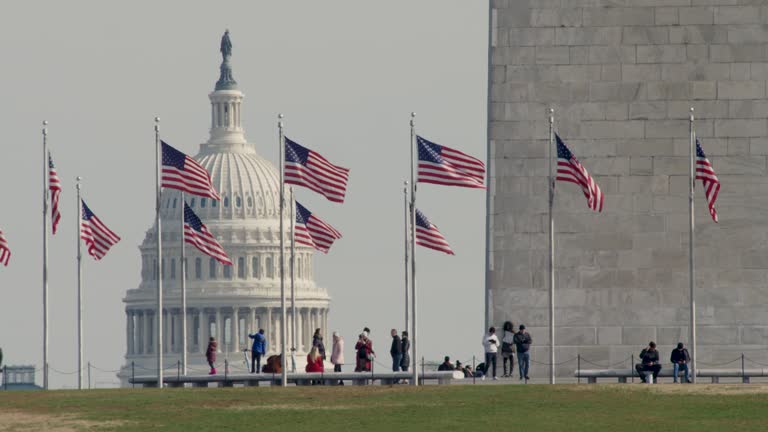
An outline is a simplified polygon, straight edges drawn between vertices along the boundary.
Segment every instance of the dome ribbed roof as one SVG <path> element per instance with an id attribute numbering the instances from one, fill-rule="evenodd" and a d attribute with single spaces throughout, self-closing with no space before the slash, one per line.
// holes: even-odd
<path id="1" fill-rule="evenodd" d="M 217 214 L 223 219 L 263 218 L 278 219 L 279 207 L 279 174 L 274 165 L 254 152 L 224 152 L 204 153 L 194 158 L 210 173 L 214 186 L 221 196 L 221 201 L 212 209 L 210 199 L 205 208 L 201 208 L 200 199 L 195 207 L 195 211 L 207 219 L 215 219 Z"/>
<path id="2" fill-rule="evenodd" d="M 185 194 L 185 200 L 197 215 L 206 223 L 213 223 L 217 221 L 258 219 L 279 221 L 279 174 L 277 169 L 272 163 L 256 153 L 252 145 L 247 144 L 236 150 L 212 151 L 205 149 L 194 157 L 210 174 L 214 186 L 221 196 L 221 200 L 217 202 L 208 198 Z M 163 217 L 174 219 L 179 215 L 181 205 L 177 205 L 178 190 L 163 189 Z"/>

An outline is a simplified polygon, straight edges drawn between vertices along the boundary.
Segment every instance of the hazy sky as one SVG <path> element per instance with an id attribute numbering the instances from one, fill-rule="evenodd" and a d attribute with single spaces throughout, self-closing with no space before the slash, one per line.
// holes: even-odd
<path id="1" fill-rule="evenodd" d="M 209 138 L 210 114 L 208 95 L 218 77 L 220 37 L 226 27 L 232 32 L 234 76 L 245 95 L 242 122 L 248 139 L 268 159 L 276 162 L 276 113 L 285 113 L 286 134 L 352 171 L 346 203 L 337 206 L 308 191 L 298 191 L 302 202 L 345 234 L 328 255 L 316 254 L 316 280 L 332 295 L 330 326 L 351 341 L 365 324 L 373 329 L 374 348 L 387 359 L 390 327 L 403 327 L 403 231 L 402 182 L 409 174 L 409 112 L 416 111 L 418 132 L 430 140 L 466 151 L 485 160 L 488 7 L 485 1 L 453 0 L 326 1 L 296 0 L 279 2 L 253 1 L 208 2 L 207 7 L 183 1 L 85 2 L 23 1 L 6 5 L 0 17 L 0 53 L 2 57 L 0 120 L 4 137 L 0 159 L 0 225 L 13 249 L 10 267 L 0 269 L 0 342 L 7 364 L 42 364 L 42 165 L 41 120 L 49 120 L 49 144 L 63 184 L 61 231 L 50 240 L 50 354 L 52 387 L 76 386 L 76 375 L 57 374 L 76 370 L 76 213 L 74 177 L 84 177 L 83 194 L 92 210 L 123 239 L 100 263 L 85 257 L 85 358 L 102 370 L 119 369 L 125 353 L 125 320 L 123 298 L 127 289 L 137 287 L 140 279 L 139 245 L 154 219 L 154 159 L 153 116 L 161 116 L 163 138 L 191 155 Z M 430 360 L 446 355 L 465 360 L 482 353 L 479 343 L 483 322 L 485 191 L 427 185 L 420 187 L 417 206 L 439 227 L 457 254 L 452 257 L 420 247 L 417 252 L 418 266 L 420 350 Z M 118 382 L 113 373 L 94 371 L 93 384 L 106 385 Z"/>

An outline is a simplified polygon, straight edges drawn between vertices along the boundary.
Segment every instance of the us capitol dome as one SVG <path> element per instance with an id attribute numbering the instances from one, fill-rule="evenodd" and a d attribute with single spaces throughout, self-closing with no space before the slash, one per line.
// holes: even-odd
<path id="1" fill-rule="evenodd" d="M 268 343 L 268 355 L 280 352 L 280 326 L 281 312 L 279 257 L 279 169 L 258 154 L 255 144 L 247 142 L 241 123 L 241 107 L 244 96 L 233 77 L 229 56 L 225 54 L 220 69 L 220 77 L 209 97 L 211 104 L 211 122 L 210 137 L 193 158 L 209 171 L 214 186 L 222 198 L 218 201 L 186 194 L 184 199 L 213 234 L 232 260 L 233 266 L 225 266 L 189 245 L 185 247 L 187 266 L 187 335 L 188 367 L 190 375 L 208 371 L 204 353 L 210 336 L 216 337 L 219 348 L 219 363 L 228 357 L 231 370 L 244 371 L 242 348 L 250 348 L 249 334 L 263 327 Z M 126 319 L 126 344 L 125 363 L 118 375 L 123 386 L 127 386 L 134 367 L 136 376 L 155 374 L 157 366 L 156 349 L 157 322 L 156 318 L 157 268 L 155 230 L 155 225 L 148 230 L 140 248 L 142 258 L 141 283 L 137 288 L 129 289 L 124 299 Z M 161 202 L 164 300 L 163 319 L 163 344 L 166 373 L 174 373 L 182 352 L 181 267 L 180 223 L 183 206 L 179 191 L 164 188 Z M 330 298 L 326 289 L 316 286 L 313 273 L 313 249 L 297 244 L 295 249 L 296 347 L 298 360 L 310 350 L 314 328 L 321 328 L 327 341 L 327 324 Z M 288 310 L 288 344 L 291 348 L 291 329 L 289 239 L 290 216 L 287 208 L 285 222 L 286 266 L 285 273 Z"/>

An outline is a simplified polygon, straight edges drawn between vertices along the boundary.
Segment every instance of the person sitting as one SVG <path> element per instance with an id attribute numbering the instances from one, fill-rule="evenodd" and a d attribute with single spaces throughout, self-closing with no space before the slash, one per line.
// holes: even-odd
<path id="1" fill-rule="evenodd" d="M 650 342 L 648 346 L 640 352 L 640 357 L 641 363 L 635 365 L 635 368 L 644 384 L 646 381 L 646 377 L 645 372 L 652 372 L 653 376 L 653 382 L 655 383 L 661 370 L 660 359 L 658 351 L 657 352 L 655 342 Z"/>
<path id="2" fill-rule="evenodd" d="M 324 372 L 324 365 L 322 357 L 317 346 L 313 346 L 310 352 L 307 356 L 307 364 L 304 370 L 308 373 L 320 373 Z"/>
<path id="3" fill-rule="evenodd" d="M 454 366 L 450 361 L 449 355 L 444 357 L 444 362 L 438 367 L 438 371 L 451 371 L 456 370 Z"/>
<path id="4" fill-rule="evenodd" d="M 278 374 L 282 373 L 282 355 L 273 355 L 268 357 L 265 363 L 266 363 L 262 368 L 262 372 L 267 373 Z"/>
<path id="5" fill-rule="evenodd" d="M 672 351 L 670 360 L 673 365 L 673 375 L 674 383 L 678 383 L 678 374 L 680 370 L 684 371 L 684 378 L 686 383 L 691 383 L 689 373 L 690 373 L 688 365 L 691 359 L 688 350 L 684 347 L 683 343 L 678 343 L 677 348 Z"/>
<path id="6" fill-rule="evenodd" d="M 476 367 L 474 371 L 474 376 L 480 378 L 482 378 L 485 374 L 485 363 L 481 363 L 476 366 Z"/>
<path id="7" fill-rule="evenodd" d="M 462 371 L 463 373 L 465 378 L 471 378 L 475 376 L 474 372 L 472 371 L 472 367 L 469 365 L 468 365 L 464 367 Z"/>

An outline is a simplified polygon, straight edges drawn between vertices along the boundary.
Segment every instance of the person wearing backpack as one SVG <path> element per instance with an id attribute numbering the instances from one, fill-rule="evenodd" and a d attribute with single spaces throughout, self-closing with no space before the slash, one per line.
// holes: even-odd
<path id="1" fill-rule="evenodd" d="M 508 321 L 504 323 L 501 351 L 502 352 L 503 372 L 503 378 L 513 377 L 514 365 L 514 337 L 515 333 L 513 323 Z M 509 372 L 507 372 L 507 362 L 509 362 Z"/>

